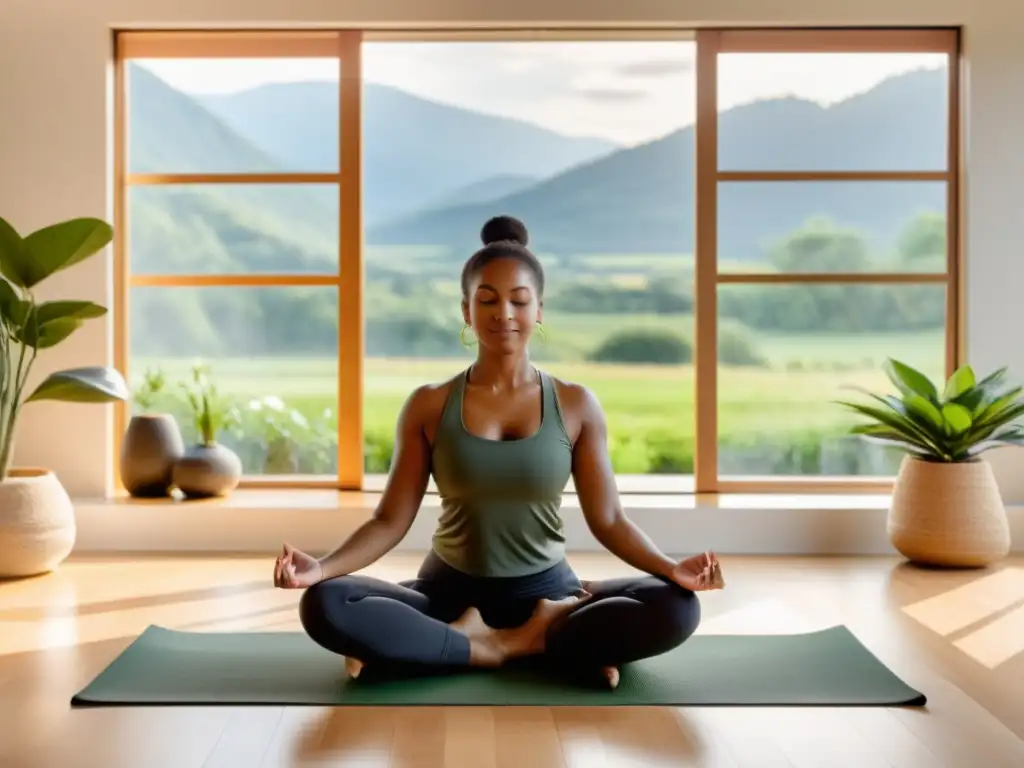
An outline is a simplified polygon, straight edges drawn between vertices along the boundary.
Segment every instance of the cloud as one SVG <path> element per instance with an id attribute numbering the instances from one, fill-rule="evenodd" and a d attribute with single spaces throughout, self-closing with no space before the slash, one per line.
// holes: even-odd
<path id="1" fill-rule="evenodd" d="M 648 94 L 642 90 L 622 88 L 612 88 L 597 88 L 581 89 L 576 92 L 584 98 L 594 101 L 605 102 L 623 102 L 641 100 Z"/>
<path id="2" fill-rule="evenodd" d="M 620 65 L 617 69 L 617 74 L 627 77 L 662 77 L 685 74 L 693 70 L 694 62 L 692 58 L 668 58 L 664 59 L 653 59 L 631 62 Z"/>

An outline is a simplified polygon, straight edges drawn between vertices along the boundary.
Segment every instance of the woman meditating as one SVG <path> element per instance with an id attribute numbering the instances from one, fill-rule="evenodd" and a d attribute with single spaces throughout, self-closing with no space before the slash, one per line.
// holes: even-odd
<path id="1" fill-rule="evenodd" d="M 544 274 L 538 259 L 527 249 L 528 233 L 520 221 L 504 216 L 488 220 L 481 232 L 484 246 L 465 263 L 461 280 L 465 333 L 471 330 L 478 343 L 477 361 L 448 381 L 422 386 L 411 393 L 400 414 L 388 482 L 373 516 L 332 552 L 318 559 L 285 544 L 273 567 L 276 587 L 306 589 L 300 600 L 300 617 L 306 633 L 320 646 L 345 657 L 350 676 L 379 666 L 447 670 L 469 667 L 495 667 L 530 656 L 565 674 L 597 677 L 616 687 L 621 665 L 666 652 L 690 638 L 701 619 L 697 591 L 722 587 L 720 564 L 712 552 L 698 554 L 678 562 L 663 554 L 622 512 L 607 448 L 605 416 L 596 398 L 585 387 L 556 379 L 531 365 L 526 347 L 543 316 Z M 583 517 L 601 546 L 646 575 L 582 583 L 566 561 L 564 524 L 560 514 L 563 490 L 572 476 Z M 395 584 L 357 573 L 391 551 L 407 535 L 433 474 L 443 507 L 429 552 L 415 580 Z"/>

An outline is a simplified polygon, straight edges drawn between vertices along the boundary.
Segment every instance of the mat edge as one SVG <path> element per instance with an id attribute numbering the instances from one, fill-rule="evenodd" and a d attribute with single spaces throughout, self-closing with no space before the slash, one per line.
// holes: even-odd
<path id="1" fill-rule="evenodd" d="M 920 708 L 928 705 L 924 693 L 909 699 L 883 702 L 850 702 L 830 703 L 796 702 L 787 703 L 767 702 L 756 703 L 725 701 L 712 703 L 652 701 L 641 702 L 631 701 L 609 701 L 605 703 L 502 703 L 458 702 L 432 703 L 404 702 L 400 703 L 377 703 L 362 701 L 349 702 L 305 701 L 293 701 L 283 700 L 274 702 L 229 700 L 215 702 L 190 700 L 164 701 L 147 700 L 143 701 L 109 700 L 72 697 L 71 703 L 74 708 L 151 707 L 318 707 L 409 708 L 419 707 L 450 708 L 480 707 L 509 708 L 516 707 L 525 708 L 638 707 L 691 708 L 714 708 L 718 707 L 767 709 L 784 708 L 846 709 L 857 708 Z"/>

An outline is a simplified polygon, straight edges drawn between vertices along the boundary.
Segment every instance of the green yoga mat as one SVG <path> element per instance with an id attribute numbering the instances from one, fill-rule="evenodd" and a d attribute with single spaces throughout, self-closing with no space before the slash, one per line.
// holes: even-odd
<path id="1" fill-rule="evenodd" d="M 847 627 L 837 626 L 811 633 L 788 635 L 695 635 L 674 651 L 623 667 L 619 687 L 613 690 L 569 683 L 528 667 L 376 680 L 365 674 L 355 681 L 345 675 L 343 659 L 324 650 L 300 633 L 247 632 L 235 633 L 182 632 L 150 626 L 71 702 L 75 705 L 280 705 L 445 706 L 468 705 L 597 706 L 647 705 L 698 706 L 875 706 L 924 705 L 926 696 L 905 684 L 860 643 Z"/>

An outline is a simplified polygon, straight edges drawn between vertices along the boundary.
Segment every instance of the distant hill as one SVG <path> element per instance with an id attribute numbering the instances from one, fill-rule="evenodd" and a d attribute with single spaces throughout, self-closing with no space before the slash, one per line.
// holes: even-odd
<path id="1" fill-rule="evenodd" d="M 523 217 L 530 229 L 532 241 L 539 250 L 562 253 L 692 252 L 694 241 L 694 129 L 689 126 L 659 140 L 610 154 L 492 202 L 460 205 L 396 219 L 368 229 L 367 241 L 379 245 L 448 245 L 463 251 L 475 247 L 481 221 L 499 212 Z M 946 100 L 944 72 L 924 69 L 889 79 L 869 91 L 827 108 L 796 98 L 772 99 L 724 111 L 719 124 L 720 159 L 724 170 L 851 170 L 940 169 L 945 155 Z M 879 245 L 889 245 L 917 211 L 943 211 L 945 193 L 941 184 L 911 182 L 797 183 L 735 183 L 722 185 L 719 209 L 719 252 L 721 259 L 757 259 L 767 243 L 788 233 L 810 218 L 827 214 L 840 225 L 862 228 Z"/>
<path id="2" fill-rule="evenodd" d="M 450 246 L 462 253 L 476 247 L 480 223 L 499 211 L 524 217 L 538 250 L 564 253 L 692 252 L 694 235 L 694 132 L 690 126 L 648 144 L 607 153 L 607 143 L 563 137 L 533 126 L 432 103 L 390 88 L 370 85 L 366 90 L 365 215 L 368 245 Z M 307 83 L 267 86 L 227 97 L 196 101 L 137 65 L 131 68 L 131 171 L 146 172 L 310 170 L 328 168 L 338 157 L 331 118 L 336 90 L 328 84 Z M 772 99 L 732 109 L 720 115 L 720 155 L 725 169 L 851 169 L 936 168 L 945 154 L 945 80 L 941 71 L 919 71 L 888 79 L 870 91 L 827 108 L 795 98 Z M 333 188 L 209 187 L 133 189 L 133 255 L 138 270 L 154 271 L 334 270 L 338 201 Z M 885 246 L 918 210 L 943 210 L 943 185 L 914 182 L 799 184 L 725 184 L 721 189 L 719 247 L 722 259 L 759 259 L 764 246 L 816 215 L 832 215 L 842 225 L 862 228 Z M 385 213 L 413 206 L 422 211 L 383 219 Z"/>
<path id="3" fill-rule="evenodd" d="M 604 139 L 568 137 L 523 121 L 493 116 L 436 103 L 388 86 L 368 82 L 363 88 L 364 214 L 368 222 L 426 207 L 432 202 L 491 177 L 514 175 L 540 178 L 555 175 L 577 164 L 607 154 L 619 147 Z M 338 86 L 320 81 L 267 85 L 237 93 L 202 97 L 200 102 L 249 143 L 275 158 L 281 167 L 295 171 L 328 171 L 338 168 Z"/>
<path id="4" fill-rule="evenodd" d="M 163 80 L 141 65 L 130 63 L 128 67 L 129 109 L 129 172 L 140 173 L 238 172 L 244 171 L 265 172 L 281 170 L 274 158 L 240 135 L 231 127 L 213 115 L 194 99 L 166 84 Z"/>
<path id="5" fill-rule="evenodd" d="M 292 186 L 277 188 L 260 185 L 185 185 L 177 186 L 141 186 L 130 189 L 131 217 L 131 254 L 136 272 L 236 272 L 254 269 L 265 271 L 310 271 L 334 269 L 337 238 L 337 192 L 333 189 Z M 144 67 L 130 65 L 129 171 L 135 173 L 245 172 L 274 172 L 282 169 L 277 160 L 241 136 L 190 97 L 174 89 Z"/>

